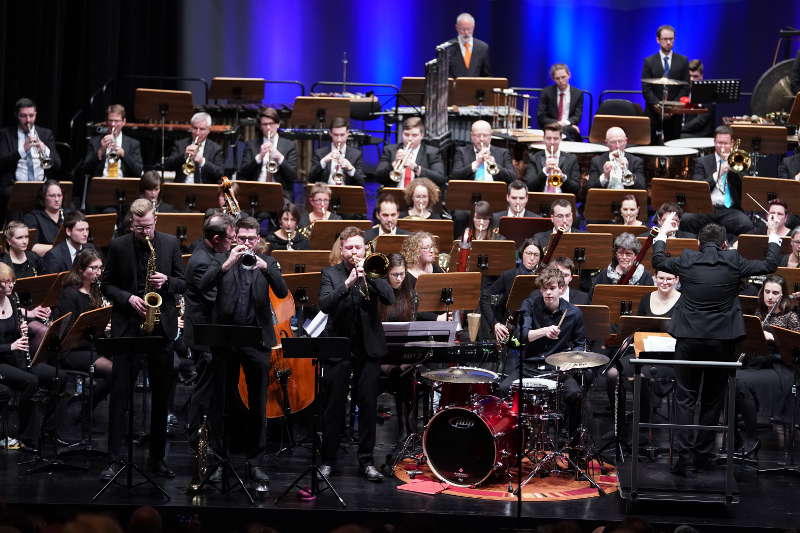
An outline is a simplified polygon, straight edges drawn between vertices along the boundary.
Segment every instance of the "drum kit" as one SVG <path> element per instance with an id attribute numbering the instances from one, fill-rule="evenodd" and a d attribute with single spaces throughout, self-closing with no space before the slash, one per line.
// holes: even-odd
<path id="1" fill-rule="evenodd" d="M 508 480 L 510 492 L 511 467 L 516 466 L 520 451 L 530 462 L 533 470 L 521 487 L 539 473 L 557 471 L 566 465 L 602 492 L 592 478 L 578 466 L 580 456 L 587 457 L 589 451 L 571 445 L 569 454 L 557 447 L 551 433 L 558 434 L 558 424 L 563 417 L 562 398 L 565 392 L 563 384 L 569 372 L 608 364 L 608 356 L 591 352 L 562 352 L 548 357 L 545 361 L 556 368 L 555 372 L 514 382 L 507 397 L 497 396 L 496 387 L 500 377 L 497 373 L 481 368 L 459 366 L 422 372 L 421 377 L 432 384 L 432 389 L 439 392 L 439 402 L 432 416 L 429 412 L 422 436 L 414 435 L 408 437 L 395 458 L 393 470 L 403 458 L 414 457 L 418 466 L 425 463 L 442 482 L 461 487 L 475 487 L 499 477 Z M 411 450 L 415 439 L 421 440 L 421 450 Z"/>

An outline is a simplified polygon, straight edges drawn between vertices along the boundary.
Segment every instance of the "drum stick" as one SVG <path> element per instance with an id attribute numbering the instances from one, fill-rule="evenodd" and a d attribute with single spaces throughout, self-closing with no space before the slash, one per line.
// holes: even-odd
<path id="1" fill-rule="evenodd" d="M 567 314 L 568 310 L 564 310 L 566 311 L 563 313 L 561 318 L 557 326 L 558 327 L 560 328 L 562 325 L 565 318 Z"/>
<path id="2" fill-rule="evenodd" d="M 763 207 L 751 194 L 747 193 L 746 193 L 749 198 L 759 207 L 767 214 L 769 214 L 768 210 Z"/>

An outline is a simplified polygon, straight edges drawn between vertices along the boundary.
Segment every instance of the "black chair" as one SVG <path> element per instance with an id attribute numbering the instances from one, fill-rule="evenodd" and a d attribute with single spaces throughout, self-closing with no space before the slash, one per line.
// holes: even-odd
<path id="1" fill-rule="evenodd" d="M 641 106 L 629 100 L 623 99 L 609 99 L 602 102 L 599 106 L 596 114 L 601 115 L 643 116 L 643 114 Z"/>

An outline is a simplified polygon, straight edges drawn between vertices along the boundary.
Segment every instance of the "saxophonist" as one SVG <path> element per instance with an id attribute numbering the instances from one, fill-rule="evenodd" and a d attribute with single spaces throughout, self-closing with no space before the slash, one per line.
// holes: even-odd
<path id="1" fill-rule="evenodd" d="M 331 145 L 316 150 L 312 156 L 311 166 L 309 177 L 309 182 L 325 182 L 330 185 L 351 185 L 364 186 L 365 176 L 362 167 L 362 155 L 361 151 L 348 145 L 350 131 L 348 121 L 342 117 L 335 117 L 330 124 L 330 130 Z"/>
<path id="2" fill-rule="evenodd" d="M 147 469 L 157 475 L 169 478 L 174 477 L 174 473 L 165 462 L 168 393 L 172 382 L 175 378 L 173 366 L 173 344 L 178 332 L 178 318 L 175 295 L 185 292 L 184 267 L 177 238 L 171 235 L 155 231 L 157 219 L 152 201 L 139 198 L 131 204 L 131 233 L 114 239 L 110 246 L 106 268 L 102 277 L 103 293 L 114 306 L 111 323 L 111 337 L 147 336 L 164 336 L 164 342 L 160 350 L 146 354 L 152 394 L 149 456 L 147 460 Z M 121 450 L 125 423 L 123 415 L 138 366 L 139 357 L 132 354 L 117 354 L 114 361 L 111 380 L 112 388 L 109 418 L 109 452 L 112 462 L 101 472 L 101 479 L 110 479 L 120 467 L 117 459 Z M 160 317 L 154 322 L 152 332 L 144 333 L 142 326 L 148 310 L 143 298 L 147 292 L 156 292 L 161 296 Z"/>

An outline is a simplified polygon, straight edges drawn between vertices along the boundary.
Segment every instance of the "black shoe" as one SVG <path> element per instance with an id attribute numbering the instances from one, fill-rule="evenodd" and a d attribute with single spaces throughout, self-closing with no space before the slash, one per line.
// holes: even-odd
<path id="1" fill-rule="evenodd" d="M 108 481 L 112 479 L 117 473 L 121 468 L 120 464 L 115 461 L 113 461 L 106 466 L 100 473 L 99 478 L 102 481 Z"/>
<path id="2" fill-rule="evenodd" d="M 148 459 L 147 466 L 147 470 L 151 473 L 157 476 L 164 478 L 171 479 L 175 477 L 175 472 L 168 467 L 163 459 L 153 461 Z"/>
<path id="3" fill-rule="evenodd" d="M 383 481 L 384 477 L 382 473 L 376 469 L 373 465 L 362 465 L 360 468 L 361 475 L 365 477 L 368 481 L 375 482 L 379 482 Z"/>
<path id="4" fill-rule="evenodd" d="M 317 468 L 319 468 L 319 473 L 323 475 L 326 478 L 330 478 L 332 474 L 333 470 L 331 465 L 321 465 Z"/>
<path id="5" fill-rule="evenodd" d="M 751 439 L 746 439 L 741 453 L 743 458 L 757 458 L 759 451 L 761 447 L 761 442 L 759 439 L 749 440 Z"/>

